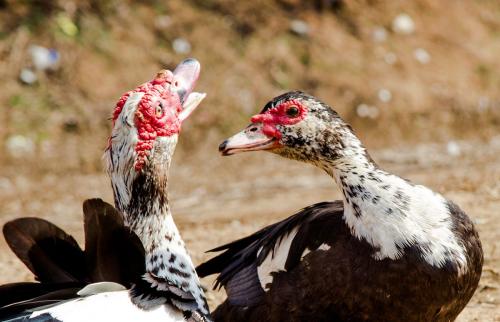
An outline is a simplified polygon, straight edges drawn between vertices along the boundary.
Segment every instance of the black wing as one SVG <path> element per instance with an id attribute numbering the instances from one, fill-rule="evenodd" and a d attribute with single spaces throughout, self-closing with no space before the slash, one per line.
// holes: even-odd
<path id="1" fill-rule="evenodd" d="M 100 199 L 90 199 L 85 201 L 83 205 L 85 238 L 85 256 L 88 278 L 93 282 L 107 281 L 119 283 L 128 288 L 137 281 L 138 277 L 143 275 L 145 271 L 145 255 L 143 246 L 138 237 L 129 228 L 125 226 L 121 215 L 114 207 Z"/>
<path id="2" fill-rule="evenodd" d="M 39 307 L 54 304 L 66 300 L 77 297 L 77 293 L 84 285 L 84 283 L 75 282 L 61 283 L 45 283 L 25 282 L 23 283 L 13 283 L 0 286 L 0 294 L 8 295 L 8 298 L 2 297 L 0 312 L 0 320 L 14 320 L 25 321 L 26 314 L 30 315 L 32 312 L 29 310 Z M 5 303 L 5 299 L 8 299 L 9 303 Z"/>
<path id="3" fill-rule="evenodd" d="M 339 224 L 343 214 L 343 205 L 341 200 L 333 202 L 323 202 L 310 206 L 282 221 L 268 226 L 249 236 L 211 250 L 211 252 L 224 251 L 223 253 L 198 266 L 197 271 L 199 276 L 203 277 L 213 274 L 218 274 L 214 288 L 225 287 L 228 294 L 228 300 L 235 305 L 252 305 L 258 303 L 264 293 L 257 275 L 257 268 L 269 254 L 275 251 L 275 245 L 297 227 L 297 232 L 290 247 L 284 268 L 288 271 L 299 264 L 303 253 L 306 248 L 313 250 L 329 240 L 334 231 L 331 227 Z"/>
<path id="4" fill-rule="evenodd" d="M 3 229 L 5 238 L 9 246 L 13 251 L 30 270 L 40 283 L 14 283 L 0 286 L 0 316 L 5 316 L 29 308 L 52 303 L 74 297 L 77 291 L 87 284 L 106 281 L 119 283 L 129 288 L 138 281 L 145 272 L 144 264 L 145 260 L 144 250 L 139 238 L 124 225 L 122 217 L 114 207 L 99 199 L 91 199 L 84 202 L 85 251 L 81 250 L 74 238 L 53 224 L 45 220 L 37 218 L 20 218 L 7 223 Z"/>
<path id="5" fill-rule="evenodd" d="M 85 270 L 85 258 L 84 253 L 80 248 L 74 238 L 53 224 L 45 220 L 38 218 L 21 218 L 6 223 L 3 228 L 3 233 L 7 243 L 11 249 L 16 255 L 28 268 L 34 275 L 37 280 L 43 283 L 63 283 L 79 281 L 87 281 Z"/>

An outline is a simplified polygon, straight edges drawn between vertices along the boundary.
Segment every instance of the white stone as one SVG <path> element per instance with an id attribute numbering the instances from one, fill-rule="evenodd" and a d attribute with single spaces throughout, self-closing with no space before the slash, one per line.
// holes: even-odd
<path id="1" fill-rule="evenodd" d="M 21 135 L 15 135 L 8 138 L 6 142 L 6 147 L 9 154 L 14 157 L 19 158 L 27 156 L 33 156 L 35 149 L 35 145 L 31 139 Z"/>
<path id="2" fill-rule="evenodd" d="M 430 62 L 431 58 L 430 54 L 424 49 L 422 48 L 416 48 L 414 52 L 414 57 L 419 63 L 423 64 L 427 64 Z"/>
<path id="3" fill-rule="evenodd" d="M 392 27 L 393 31 L 399 34 L 405 35 L 409 35 L 415 32 L 415 24 L 413 20 L 408 14 L 404 13 L 401 14 L 397 15 L 394 19 L 392 23 Z"/>
<path id="4" fill-rule="evenodd" d="M 374 119 L 378 117 L 379 115 L 379 111 L 378 107 L 375 106 L 371 106 L 363 103 L 358 105 L 356 111 L 358 116 L 364 118 L 369 118 Z"/>
<path id="5" fill-rule="evenodd" d="M 186 39 L 182 38 L 177 38 L 173 40 L 172 47 L 176 53 L 181 54 L 188 54 L 191 50 L 191 44 Z"/>
<path id="6" fill-rule="evenodd" d="M 446 149 L 447 147 L 447 152 L 450 156 L 455 157 L 456 157 L 460 156 L 461 152 L 461 149 L 458 143 L 454 141 L 449 141 L 447 144 Z"/>
<path id="7" fill-rule="evenodd" d="M 378 91 L 378 97 L 380 101 L 386 103 L 390 102 L 392 98 L 392 94 L 390 90 L 383 88 Z"/>
<path id="8" fill-rule="evenodd" d="M 23 68 L 20 73 L 19 78 L 23 83 L 30 85 L 35 83 L 38 79 L 37 75 L 30 69 L 28 68 Z"/>
<path id="9" fill-rule="evenodd" d="M 376 26 L 372 32 L 372 38 L 374 42 L 379 42 L 377 43 L 385 42 L 387 39 L 387 31 L 384 27 L 380 26 L 377 27 Z"/>
<path id="10" fill-rule="evenodd" d="M 368 116 L 369 112 L 369 106 L 366 104 L 363 103 L 358 105 L 356 111 L 358 116 L 363 118 Z"/>
<path id="11" fill-rule="evenodd" d="M 309 33 L 309 27 L 308 23 L 302 20 L 297 19 L 290 21 L 290 30 L 296 34 L 302 36 L 307 36 Z"/>
<path id="12" fill-rule="evenodd" d="M 59 53 L 54 49 L 49 49 L 41 46 L 35 45 L 30 45 L 29 50 L 34 67 L 38 70 L 49 70 L 49 69 L 53 70 L 57 69 L 60 57 Z"/>

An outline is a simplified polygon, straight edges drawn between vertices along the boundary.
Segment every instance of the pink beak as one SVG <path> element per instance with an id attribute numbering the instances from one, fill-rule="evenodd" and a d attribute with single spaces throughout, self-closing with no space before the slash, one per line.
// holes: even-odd
<path id="1" fill-rule="evenodd" d="M 189 58 L 180 63 L 173 72 L 173 78 L 171 90 L 178 93 L 183 109 L 179 115 L 179 120 L 182 122 L 191 114 L 206 96 L 206 94 L 192 91 L 199 76 L 201 67 L 199 62 L 195 59 Z"/>
<path id="2" fill-rule="evenodd" d="M 219 147 L 219 150 L 223 156 L 233 155 L 237 153 L 262 150 L 270 150 L 281 147 L 276 137 L 269 137 L 263 133 L 263 123 L 252 123 L 247 128 L 222 142 Z"/>

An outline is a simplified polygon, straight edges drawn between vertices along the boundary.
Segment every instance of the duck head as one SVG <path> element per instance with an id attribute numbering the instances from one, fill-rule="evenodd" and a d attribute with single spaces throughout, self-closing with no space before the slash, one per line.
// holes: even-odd
<path id="1" fill-rule="evenodd" d="M 329 106 L 312 96 L 299 91 L 293 91 L 276 97 L 267 103 L 261 112 L 250 119 L 252 123 L 242 131 L 224 141 L 219 147 L 219 151 L 225 156 L 247 151 L 268 151 L 292 159 L 317 164 L 327 160 L 331 163 L 342 159 L 354 153 L 364 152 L 364 148 L 354 134 L 351 127 L 341 119 L 339 115 Z"/>

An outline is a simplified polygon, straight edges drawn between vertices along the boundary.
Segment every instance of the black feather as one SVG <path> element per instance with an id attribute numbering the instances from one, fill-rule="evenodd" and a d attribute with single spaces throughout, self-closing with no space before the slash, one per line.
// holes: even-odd
<path id="1" fill-rule="evenodd" d="M 33 273 L 41 283 L 14 283 L 0 286 L 0 316 L 7 316 L 11 317 L 24 310 L 61 301 L 67 299 L 77 297 L 76 292 L 87 284 L 104 281 L 120 283 L 126 287 L 130 287 L 138 281 L 144 273 L 145 256 L 143 247 L 138 237 L 125 226 L 122 217 L 115 208 L 100 199 L 92 199 L 84 202 L 85 251 L 81 250 L 74 238 L 46 220 L 35 218 L 23 218 L 14 220 L 4 225 L 3 232 L 9 246 L 13 251 Z"/>
<path id="2" fill-rule="evenodd" d="M 120 283 L 128 288 L 138 280 L 145 272 L 145 258 L 144 249 L 139 239 L 129 228 L 124 225 L 123 219 L 119 212 L 112 206 L 100 199 L 90 199 L 85 201 L 83 205 L 85 237 L 85 255 L 89 277 L 93 282 L 104 281 L 110 281 Z"/>
<path id="3" fill-rule="evenodd" d="M 259 303 L 262 299 L 265 293 L 260 284 L 258 278 L 256 263 L 243 268 L 239 271 L 229 280 L 225 286 L 228 300 L 231 304 L 239 306 L 253 306 Z"/>
<path id="4" fill-rule="evenodd" d="M 270 252 L 274 252 L 275 246 L 281 239 L 289 234 L 294 228 L 298 227 L 303 230 L 303 233 L 298 233 L 294 241 L 294 245 L 291 249 L 285 267 L 290 268 L 291 263 L 296 263 L 300 262 L 300 256 L 306 247 L 311 235 L 306 232 L 308 225 L 320 217 L 336 215 L 342 216 L 343 212 L 343 206 L 342 201 L 337 201 L 333 202 L 322 202 L 305 208 L 299 212 L 280 222 L 270 225 L 251 235 L 211 250 L 214 251 L 226 250 L 221 254 L 198 266 L 197 273 L 201 277 L 219 273 L 214 288 L 219 288 L 227 284 L 239 272 L 249 266 L 261 264 Z M 301 238 L 307 238 L 308 242 L 305 241 L 301 242 Z M 259 280 L 255 277 L 255 284 Z"/>
<path id="5" fill-rule="evenodd" d="M 44 283 L 60 283 L 80 281 L 86 281 L 84 253 L 78 245 L 74 238 L 53 224 L 45 220 L 38 218 L 21 218 L 6 223 L 3 228 L 3 233 L 8 245 L 17 256 L 30 270 L 34 274 L 36 279 Z"/>
<path id="6" fill-rule="evenodd" d="M 76 297 L 78 292 L 84 284 L 76 282 L 70 282 L 68 283 L 49 283 L 45 284 L 39 283 L 13 283 L 0 286 L 0 297 L 2 300 L 2 306 L 0 309 L 0 320 L 4 320 L 5 318 L 14 319 L 17 314 L 23 315 L 22 312 L 42 306 L 53 304 Z M 7 305 L 3 305 L 7 298 L 11 304 Z"/>
<path id="7" fill-rule="evenodd" d="M 79 282 L 57 283 L 48 283 L 26 282 L 20 282 L 16 283 L 12 283 L 6 284 L 0 286 L 0 308 L 11 303 L 22 301 L 40 296 L 44 294 L 52 292 L 59 289 L 74 288 L 81 288 L 86 284 Z"/>
<path id="8" fill-rule="evenodd" d="M 149 303 L 154 301 L 156 307 L 159 303 L 169 303 L 176 307 L 184 312 L 197 311 L 198 307 L 196 300 L 191 293 L 173 285 L 168 285 L 166 289 L 162 290 L 158 290 L 158 288 L 154 287 L 148 282 L 142 279 L 137 281 L 137 283 L 133 285 L 129 292 L 132 302 L 142 309 L 147 310 L 152 308 Z"/>

